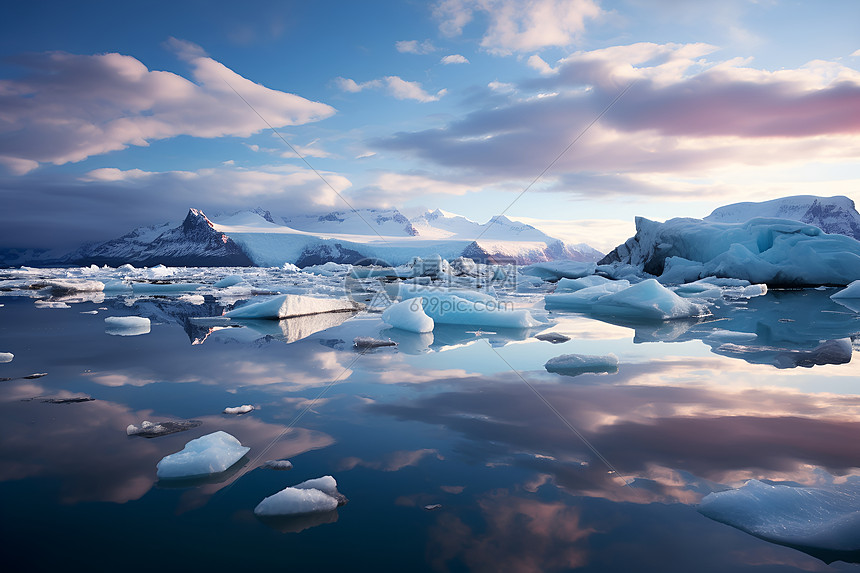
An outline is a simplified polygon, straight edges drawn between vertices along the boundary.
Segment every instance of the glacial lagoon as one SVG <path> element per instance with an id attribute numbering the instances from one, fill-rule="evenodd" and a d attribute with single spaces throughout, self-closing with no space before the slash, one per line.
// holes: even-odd
<path id="1" fill-rule="evenodd" d="M 748 481 L 828 491 L 855 487 L 860 472 L 860 312 L 829 299 L 836 289 L 779 291 L 724 301 L 703 318 L 639 323 L 545 307 L 544 298 L 555 286 L 533 282 L 498 289 L 500 299 L 533 313 L 540 325 L 523 330 L 443 324 L 423 335 L 388 327 L 376 309 L 278 320 L 220 320 L 234 304 L 273 293 L 280 284 L 295 292 L 336 296 L 343 293 L 344 277 L 255 269 L 163 269 L 138 275 L 138 289 L 122 284 L 123 271 L 94 269 L 78 273 L 109 285 L 104 292 L 70 292 L 48 282 L 69 271 L 3 271 L 0 283 L 0 352 L 12 354 L 0 367 L 0 500 L 5 557 L 19 571 L 77 570 L 552 571 L 837 571 L 858 569 L 857 530 L 836 531 L 843 546 L 827 549 L 769 539 L 749 524 L 778 527 L 788 508 L 746 502 L 746 528 L 707 517 L 699 508 L 706 495 L 740 488 Z M 236 437 L 250 451 L 226 471 L 193 480 L 158 480 L 155 465 L 191 440 L 219 430 Z M 330 512 L 276 518 L 258 518 L 252 511 L 261 501 L 288 486 L 330 475 L 349 502 Z M 544 365 L 562 355 L 617 358 L 601 371 L 551 371 Z M 196 422 L 151 439 L 126 433 L 143 422 Z M 110 328 L 112 317 L 147 317 L 149 329 L 133 321 L 125 335 Z M 357 336 L 397 342 L 393 347 L 355 348 Z M 243 282 L 215 288 L 216 281 L 236 272 L 247 273 Z M 848 496 L 842 518 L 856 520 L 857 498 Z M 282 472 L 266 466 L 269 460 L 290 460 L 293 468 Z M 225 407 L 255 406 L 245 415 L 224 414 Z"/>

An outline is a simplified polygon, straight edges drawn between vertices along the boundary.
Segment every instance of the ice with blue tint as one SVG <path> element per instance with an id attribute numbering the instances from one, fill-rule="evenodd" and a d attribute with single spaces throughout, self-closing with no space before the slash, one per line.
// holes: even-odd
<path id="1" fill-rule="evenodd" d="M 540 324 L 529 311 L 513 309 L 510 305 L 498 300 L 493 289 L 486 289 L 482 292 L 474 290 L 433 287 L 412 283 L 404 283 L 399 286 L 399 295 L 406 302 L 419 297 L 425 314 L 434 321 L 434 325 L 443 324 L 470 325 L 520 329 L 533 327 Z"/>
<path id="2" fill-rule="evenodd" d="M 224 288 L 234 286 L 244 281 L 244 278 L 240 275 L 229 275 L 215 282 L 213 286 L 217 288 Z"/>
<path id="3" fill-rule="evenodd" d="M 105 318 L 105 333 L 117 336 L 133 336 L 146 334 L 150 332 L 151 325 L 149 318 L 136 316 L 125 316 L 121 317 L 109 317 Z"/>
<path id="4" fill-rule="evenodd" d="M 860 299 L 860 280 L 856 280 L 849 284 L 846 288 L 839 291 L 831 296 L 830 298 L 835 300 L 838 299 Z"/>
<path id="5" fill-rule="evenodd" d="M 654 279 L 649 279 L 632 285 L 625 281 L 613 281 L 572 292 L 546 295 L 545 300 L 548 309 L 556 308 L 572 310 L 633 320 L 665 320 L 703 316 L 707 314 L 707 305 L 680 297 Z"/>
<path id="6" fill-rule="evenodd" d="M 296 515 L 331 511 L 337 508 L 340 503 L 341 496 L 337 490 L 337 484 L 332 476 L 325 476 L 320 478 L 312 479 L 292 487 L 288 487 L 271 496 L 267 497 L 260 502 L 254 510 L 255 515 L 262 516 L 273 516 Z"/>
<path id="7" fill-rule="evenodd" d="M 339 298 L 328 298 L 289 294 L 286 294 L 247 303 L 224 314 L 224 317 L 245 319 L 279 319 L 333 312 L 358 311 L 358 306 L 351 300 Z"/>
<path id="8" fill-rule="evenodd" d="M 0 363 L 7 363 L 12 361 L 14 357 L 13 353 L 4 352 L 0 352 Z"/>
<path id="9" fill-rule="evenodd" d="M 207 286 L 200 283 L 188 283 L 176 282 L 162 283 L 136 282 L 131 284 L 134 295 L 164 295 L 193 292 Z"/>
<path id="10" fill-rule="evenodd" d="M 205 476 L 225 471 L 241 459 L 251 449 L 242 445 L 237 438 L 223 431 L 218 431 L 187 442 L 182 450 L 164 457 L 157 465 L 157 477 L 161 479 L 175 479 Z"/>
<path id="11" fill-rule="evenodd" d="M 434 327 L 434 320 L 426 314 L 419 299 L 414 298 L 391 304 L 382 314 L 382 320 L 393 327 L 412 332 L 421 333 L 431 332 Z"/>
<path id="12" fill-rule="evenodd" d="M 597 266 L 594 262 L 565 261 L 550 261 L 537 263 L 524 267 L 521 272 L 527 275 L 535 276 L 547 280 L 558 280 L 562 278 L 574 279 L 583 277 L 594 274 Z"/>
<path id="13" fill-rule="evenodd" d="M 603 356 L 572 354 L 565 354 L 551 359 L 545 363 L 545 368 L 548 372 L 571 376 L 575 376 L 586 373 L 617 373 L 619 360 L 614 354 Z"/>
<path id="14" fill-rule="evenodd" d="M 836 551 L 860 551 L 860 482 L 855 475 L 842 484 L 834 484 L 823 487 L 802 487 L 783 485 L 772 485 L 752 479 L 739 489 L 711 493 L 704 498 L 698 508 L 699 512 L 710 518 L 772 542 L 802 547 Z"/>
<path id="15" fill-rule="evenodd" d="M 573 292 L 585 289 L 591 287 L 604 285 L 613 282 L 613 280 L 599 275 L 592 275 L 574 279 L 566 278 L 561 278 L 556 284 L 555 293 Z"/>
<path id="16" fill-rule="evenodd" d="M 617 248 L 608 258 L 619 262 L 637 265 L 646 272 L 660 276 L 661 282 L 668 284 L 690 282 L 710 275 L 747 280 L 751 282 L 780 286 L 846 285 L 860 278 L 860 242 L 844 235 L 828 235 L 817 227 L 786 219 L 754 218 L 742 223 L 719 223 L 679 217 L 662 223 L 636 217 L 637 235 Z"/>

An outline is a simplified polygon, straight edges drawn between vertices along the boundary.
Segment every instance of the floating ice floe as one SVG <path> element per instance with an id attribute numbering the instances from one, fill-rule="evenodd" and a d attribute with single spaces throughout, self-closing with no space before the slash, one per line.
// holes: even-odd
<path id="1" fill-rule="evenodd" d="M 144 420 L 139 427 L 131 424 L 126 429 L 128 436 L 137 436 L 147 438 L 153 438 L 184 431 L 200 426 L 203 421 L 195 420 L 186 420 L 155 422 L 155 423 Z"/>
<path id="2" fill-rule="evenodd" d="M 556 344 L 562 343 L 571 340 L 571 337 L 559 333 L 553 332 L 548 333 L 542 333 L 535 336 L 536 339 Z"/>
<path id="3" fill-rule="evenodd" d="M 291 294 L 285 294 L 257 302 L 251 302 L 225 313 L 224 317 L 235 318 L 247 318 L 278 319 L 332 312 L 354 312 L 359 310 L 359 306 L 351 300 L 336 298 L 325 298 Z"/>
<path id="4" fill-rule="evenodd" d="M 850 283 L 846 288 L 841 290 L 834 294 L 829 298 L 834 299 L 860 299 L 860 280 L 857 280 Z"/>
<path id="5" fill-rule="evenodd" d="M 149 333 L 151 328 L 150 318 L 134 316 L 125 316 L 123 317 L 109 317 L 105 318 L 105 333 L 118 336 L 130 336 L 141 335 Z"/>
<path id="6" fill-rule="evenodd" d="M 105 285 L 102 281 L 79 279 L 52 279 L 45 282 L 53 296 L 59 296 L 81 292 L 99 292 L 104 290 Z"/>
<path id="7" fill-rule="evenodd" d="M 742 488 L 708 494 L 697 508 L 699 512 L 716 521 L 730 525 L 758 537 L 781 544 L 833 551 L 860 551 L 860 483 L 855 479 L 844 484 L 828 486 L 824 488 L 780 485 L 770 485 L 757 480 L 750 480 Z"/>
<path id="8" fill-rule="evenodd" d="M 183 450 L 164 457 L 157 465 L 157 477 L 161 479 L 170 479 L 198 477 L 225 471 L 241 459 L 251 449 L 244 446 L 233 436 L 223 431 L 218 431 L 187 442 Z"/>
<path id="9" fill-rule="evenodd" d="M 223 413 L 226 414 L 239 415 L 248 413 L 255 410 L 255 406 L 246 404 L 247 405 L 243 405 L 235 407 L 228 407 L 223 410 Z"/>
<path id="10" fill-rule="evenodd" d="M 605 356 L 566 354 L 551 359 L 545 364 L 545 368 L 548 372 L 571 376 L 575 376 L 586 373 L 615 373 L 618 369 L 618 359 L 613 353 Z"/>
<path id="11" fill-rule="evenodd" d="M 56 301 L 36 300 L 34 304 L 36 308 L 66 309 L 71 308 L 70 305 L 65 302 L 60 301 Z"/>
<path id="12" fill-rule="evenodd" d="M 545 299 L 547 308 L 559 308 L 610 316 L 631 320 L 667 320 L 703 316 L 707 314 L 707 305 L 685 299 L 677 295 L 654 279 L 650 279 L 631 285 L 626 281 L 610 282 L 568 293 L 546 295 Z"/>
<path id="13" fill-rule="evenodd" d="M 0 363 L 7 363 L 12 361 L 14 357 L 13 353 L 4 352 L 0 352 Z"/>
<path id="14" fill-rule="evenodd" d="M 555 293 L 574 292 L 587 288 L 615 282 L 611 279 L 598 275 L 591 275 L 578 278 L 561 278 L 556 284 Z"/>
<path id="15" fill-rule="evenodd" d="M 393 327 L 412 332 L 420 333 L 431 332 L 435 325 L 434 320 L 426 314 L 421 303 L 418 299 L 410 299 L 392 304 L 383 311 L 382 316 L 382 320 Z"/>
<path id="16" fill-rule="evenodd" d="M 205 303 L 205 299 L 203 295 L 197 294 L 183 294 L 178 297 L 178 301 L 188 303 L 194 305 L 201 305 Z"/>
<path id="17" fill-rule="evenodd" d="M 266 498 L 259 503 L 254 510 L 256 516 L 275 516 L 296 515 L 331 511 L 346 503 L 346 498 L 337 491 L 337 484 L 333 476 L 324 476 L 324 477 L 308 480 L 292 487 L 288 487 L 273 495 Z"/>
<path id="18" fill-rule="evenodd" d="M 376 339 L 372 337 L 356 337 L 354 340 L 354 348 L 371 348 L 388 347 L 397 346 L 397 342 L 393 341 L 389 339 L 385 340 L 380 339 Z"/>
<path id="19" fill-rule="evenodd" d="M 86 402 L 95 401 L 95 399 L 89 396 L 75 396 L 77 397 L 59 398 L 53 398 L 40 400 L 45 403 L 58 404 L 68 404 L 81 403 Z"/>
<path id="20" fill-rule="evenodd" d="M 529 311 L 522 309 L 518 310 L 509 308 L 507 304 L 496 299 L 492 294 L 461 289 L 446 289 L 427 287 L 414 284 L 402 284 L 399 290 L 400 296 L 406 300 L 420 297 L 424 313 L 434 321 L 434 326 L 440 324 L 470 325 L 520 329 L 533 327 L 539 324 Z"/>
<path id="21" fill-rule="evenodd" d="M 571 279 L 575 279 L 594 274 L 596 267 L 596 263 L 572 261 L 550 261 L 532 264 L 521 269 L 522 274 L 536 276 L 545 280 L 558 280 L 564 278 Z"/>
<path id="22" fill-rule="evenodd" d="M 268 460 L 264 463 L 264 467 L 270 469 L 282 471 L 292 469 L 293 465 L 290 460 Z"/>
<path id="23" fill-rule="evenodd" d="M 214 288 L 224 288 L 234 286 L 240 283 L 244 282 L 244 278 L 239 275 L 230 275 L 225 277 L 214 283 Z"/>

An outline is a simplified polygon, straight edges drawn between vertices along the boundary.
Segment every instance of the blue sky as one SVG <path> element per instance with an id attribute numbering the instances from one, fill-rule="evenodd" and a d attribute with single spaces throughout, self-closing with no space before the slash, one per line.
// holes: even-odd
<path id="1" fill-rule="evenodd" d="M 112 238 L 138 225 L 181 219 L 189 206 L 213 213 L 261 206 L 282 215 L 347 209 L 339 194 L 357 207 L 397 207 L 410 214 L 436 206 L 482 222 L 503 211 L 565 238 L 607 249 L 633 233 L 633 217 L 704 216 L 720 204 L 797 194 L 846 195 L 860 202 L 860 3 L 849 1 L 728 0 L 721 2 L 667 0 L 442 0 L 350 2 L 37 2 L 8 6 L 0 35 L 0 247 L 74 247 L 82 241 Z M 258 112 L 339 192 L 333 192 L 261 120 Z M 585 130 L 622 91 L 624 95 L 594 124 Z"/>

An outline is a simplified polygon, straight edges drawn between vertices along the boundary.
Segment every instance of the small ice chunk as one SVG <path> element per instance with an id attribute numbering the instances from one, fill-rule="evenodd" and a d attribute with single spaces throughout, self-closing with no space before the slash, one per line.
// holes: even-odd
<path id="1" fill-rule="evenodd" d="M 292 469 L 293 465 L 290 460 L 268 460 L 264 463 L 264 467 L 275 470 L 287 470 Z"/>
<path id="2" fill-rule="evenodd" d="M 292 487 L 288 487 L 273 495 L 266 498 L 260 502 L 254 510 L 255 515 L 263 516 L 294 515 L 332 511 L 347 501 L 337 490 L 337 484 L 332 476 L 324 476 L 324 477 L 308 480 Z"/>
<path id="3" fill-rule="evenodd" d="M 371 348 L 386 347 L 397 346 L 397 342 L 390 340 L 383 340 L 370 337 L 356 337 L 354 340 L 354 348 Z"/>
<path id="4" fill-rule="evenodd" d="M 225 277 L 214 283 L 213 287 L 220 288 L 224 288 L 234 286 L 244 281 L 244 278 L 240 275 L 230 275 Z"/>
<path id="5" fill-rule="evenodd" d="M 237 415 L 249 413 L 256 408 L 252 405 L 245 404 L 247 405 L 243 405 L 235 407 L 228 407 L 223 410 L 223 414 L 232 414 Z"/>
<path id="6" fill-rule="evenodd" d="M 546 341 L 555 344 L 562 343 L 571 340 L 571 337 L 559 333 L 553 332 L 547 333 L 542 333 L 535 336 L 535 338 L 542 341 Z"/>
<path id="7" fill-rule="evenodd" d="M 551 359 L 545 364 L 545 368 L 549 372 L 570 376 L 575 376 L 585 373 L 615 373 L 618 369 L 618 358 L 613 354 L 602 356 L 570 354 L 566 354 Z"/>
<path id="8" fill-rule="evenodd" d="M 96 400 L 94 398 L 87 396 L 77 396 L 79 397 L 45 399 L 41 401 L 45 403 L 60 404 L 67 404 L 87 402 Z"/>
<path id="9" fill-rule="evenodd" d="M 780 485 L 771 485 L 752 479 L 739 489 L 711 493 L 704 498 L 698 508 L 699 512 L 716 521 L 724 523 L 761 538 L 778 543 L 834 551 L 860 551 L 860 486 L 855 480 L 841 485 L 831 485 L 823 488 Z"/>
<path id="10" fill-rule="evenodd" d="M 242 458 L 251 449 L 244 446 L 233 436 L 223 431 L 218 431 L 187 442 L 183 450 L 164 457 L 157 465 L 157 477 L 161 479 L 171 479 L 203 476 L 221 472 L 226 470 Z"/>
<path id="11" fill-rule="evenodd" d="M 123 336 L 130 336 L 141 335 L 149 333 L 151 327 L 149 318 L 134 316 L 126 316 L 122 317 L 109 317 L 105 318 L 105 332 L 110 335 Z"/>
<path id="12" fill-rule="evenodd" d="M 443 506 L 440 504 L 430 504 L 424 506 L 424 509 L 428 511 L 432 511 L 440 509 Z"/>
<path id="13" fill-rule="evenodd" d="M 249 318 L 278 319 L 332 312 L 357 311 L 358 307 L 352 300 L 338 298 L 327 298 L 290 294 L 285 294 L 257 302 L 252 302 L 232 310 L 224 314 L 225 317 L 234 318 Z"/>
<path id="14" fill-rule="evenodd" d="M 391 305 L 382 312 L 382 320 L 393 327 L 412 332 L 421 333 L 431 332 L 434 327 L 434 321 L 425 312 L 421 303 L 421 299 L 409 299 Z"/>
<path id="15" fill-rule="evenodd" d="M 90 311 L 81 311 L 80 314 L 94 315 L 98 314 L 99 311 L 97 310 L 92 310 Z"/>
<path id="16" fill-rule="evenodd" d="M 7 363 L 12 361 L 14 357 L 13 353 L 4 352 L 0 352 L 0 363 Z"/>
<path id="17" fill-rule="evenodd" d="M 171 434 L 188 430 L 199 426 L 203 423 L 198 420 L 190 420 L 168 421 L 154 423 L 144 420 L 139 427 L 131 424 L 127 428 L 127 435 L 132 436 L 138 436 L 146 438 L 152 438 Z"/>

